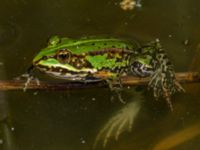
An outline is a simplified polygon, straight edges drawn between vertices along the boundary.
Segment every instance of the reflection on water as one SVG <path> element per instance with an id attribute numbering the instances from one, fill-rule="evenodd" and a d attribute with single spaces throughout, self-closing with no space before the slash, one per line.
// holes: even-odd
<path id="1" fill-rule="evenodd" d="M 131 131 L 135 118 L 136 118 L 141 107 L 141 102 L 142 98 L 141 94 L 143 93 L 138 93 L 133 91 L 133 99 L 132 97 L 131 102 L 122 107 L 123 108 L 119 110 L 110 118 L 99 132 L 97 136 L 94 144 L 94 148 L 96 148 L 96 146 L 101 139 L 104 147 L 105 147 L 108 141 L 109 141 L 113 136 L 117 142 L 118 139 L 120 134 L 125 131 L 127 130 Z"/>
<path id="2" fill-rule="evenodd" d="M 3 150 L 16 150 L 17 148 L 15 144 L 14 136 L 12 130 L 15 129 L 10 126 L 10 125 L 9 112 L 10 109 L 9 108 L 8 101 L 6 100 L 6 96 L 4 92 L 0 91 L 0 149 Z M 5 71 L 3 62 L 0 66 L 0 78 L 4 78 L 2 77 L 5 76 Z M 2 57 L 0 61 L 3 61 Z"/>
<path id="3" fill-rule="evenodd" d="M 107 146 L 103 149 L 117 150 L 144 149 L 142 150 L 154 149 L 171 148 L 178 150 L 188 149 L 199 150 L 200 143 L 199 129 L 194 124 L 198 124 L 200 119 L 199 84 L 184 84 L 187 93 L 176 94 L 173 99 L 174 112 L 170 112 L 164 100 L 155 101 L 152 96 L 148 91 L 143 93 L 144 101 L 141 103 L 136 100 L 137 95 L 133 92 L 129 94 L 124 93 L 123 95 L 127 101 L 127 105 L 122 104 L 118 101 L 110 102 L 111 92 L 107 89 L 94 89 L 78 91 L 55 92 L 41 91 L 10 91 L 0 93 L 0 135 L 3 142 L 0 148 L 25 150 L 29 149 L 36 150 L 87 150 L 91 149 L 97 136 L 97 149 L 102 149 L 102 144 Z M 1 2 L 0 11 L 0 79 L 11 79 L 23 73 L 29 66 L 32 59 L 39 49 L 45 45 L 49 35 L 58 34 L 62 36 L 79 37 L 90 35 L 107 35 L 143 41 L 150 41 L 158 37 L 165 48 L 177 71 L 186 71 L 188 70 L 199 71 L 199 52 L 198 45 L 200 41 L 199 1 L 195 0 L 191 1 L 186 0 L 178 1 L 170 0 L 166 1 L 154 0 L 150 1 L 142 0 L 142 8 L 129 11 L 123 11 L 120 7 L 121 0 L 77 0 L 73 1 L 59 0 L 40 1 L 40 0 L 5 0 Z M 125 131 L 132 125 L 132 130 L 128 135 Z M 189 44 L 184 46 L 183 42 L 185 39 L 189 40 Z M 165 141 L 175 141 L 166 146 Z M 9 116 L 8 124 L 3 121 Z M 113 140 L 119 136 L 121 137 L 117 141 Z M 2 75 L 6 72 L 6 76 Z"/>
<path id="4" fill-rule="evenodd" d="M 190 126 L 187 128 L 177 132 L 170 136 L 169 136 L 166 138 L 160 141 L 153 149 L 154 150 L 168 150 L 178 146 L 198 136 L 200 136 L 200 124 L 199 122 L 197 123 L 193 124 L 195 125 Z"/>
<path id="5" fill-rule="evenodd" d="M 5 122 L 0 122 L 0 132 L 1 130 L 0 137 L 0 148 L 3 150 L 17 150 L 18 148 L 16 144 L 15 143 L 15 139 L 13 131 L 14 131 L 14 128 L 12 128 Z"/>

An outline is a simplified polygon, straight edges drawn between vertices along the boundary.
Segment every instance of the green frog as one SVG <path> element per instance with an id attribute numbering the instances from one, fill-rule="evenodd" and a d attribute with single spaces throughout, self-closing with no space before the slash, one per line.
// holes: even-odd
<path id="1" fill-rule="evenodd" d="M 171 95 L 178 91 L 184 91 L 180 84 L 176 80 L 174 71 L 173 66 L 167 56 L 158 40 L 153 41 L 148 43 L 144 45 L 141 45 L 137 42 L 114 38 L 100 38 L 94 37 L 75 39 L 67 38 L 65 37 L 61 38 L 57 36 L 52 36 L 49 41 L 47 47 L 43 48 L 35 57 L 32 62 L 32 66 L 28 70 L 28 75 L 31 79 L 32 69 L 37 69 L 53 77 L 67 80 L 71 81 L 82 82 L 89 82 L 106 81 L 111 89 L 115 89 L 112 83 L 118 81 L 121 86 L 120 77 L 128 75 L 132 75 L 140 77 L 151 77 L 148 87 L 153 90 L 154 96 L 156 98 L 162 97 L 166 99 L 166 100 L 172 110 L 172 105 L 170 99 Z"/>

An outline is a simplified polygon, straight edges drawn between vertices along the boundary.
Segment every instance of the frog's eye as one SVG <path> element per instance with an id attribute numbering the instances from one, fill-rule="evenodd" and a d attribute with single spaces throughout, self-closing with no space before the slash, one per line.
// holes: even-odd
<path id="1" fill-rule="evenodd" d="M 69 62 L 71 57 L 71 53 L 67 50 L 61 50 L 57 53 L 56 57 L 57 55 L 57 60 L 61 63 L 68 63 Z"/>

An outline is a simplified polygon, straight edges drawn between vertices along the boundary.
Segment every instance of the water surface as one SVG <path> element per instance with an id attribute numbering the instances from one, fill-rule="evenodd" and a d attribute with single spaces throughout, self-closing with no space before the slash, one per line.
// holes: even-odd
<path id="1" fill-rule="evenodd" d="M 142 7 L 129 11 L 125 11 L 120 8 L 118 0 L 56 0 L 2 0 L 0 7 L 0 80 L 11 79 L 25 72 L 34 56 L 41 48 L 46 46 L 48 38 L 52 35 L 57 34 L 61 36 L 78 37 L 90 35 L 105 35 L 115 37 L 126 38 L 132 40 L 137 40 L 143 43 L 159 38 L 165 48 L 168 55 L 174 64 L 176 71 L 199 71 L 198 63 L 200 35 L 200 2 L 196 0 L 170 0 L 166 1 L 154 0 L 149 1 L 145 0 L 141 1 Z M 9 119 L 9 125 L 4 122 L 1 123 L 0 142 L 0 147 L 4 150 L 10 150 L 14 149 L 21 150 L 87 150 L 92 149 L 93 144 L 99 131 L 104 125 L 116 112 L 125 106 L 117 100 L 113 101 L 109 100 L 112 95 L 108 89 L 95 88 L 81 91 L 52 92 L 44 91 L 9 91 L 0 93 L 1 98 L 0 105 L 2 115 L 0 119 L 3 119 L 8 113 Z M 171 113 L 164 100 L 155 101 L 150 93 L 146 92 L 142 94 L 144 98 L 141 103 L 141 108 L 136 118 L 131 132 L 123 132 L 116 142 L 112 136 L 104 150 L 123 150 L 136 149 L 138 150 L 163 149 L 162 143 L 171 138 L 175 137 L 175 141 L 182 140 L 182 142 L 173 144 L 168 141 L 170 149 L 179 150 L 189 149 L 196 150 L 200 149 L 200 135 L 193 135 L 192 132 L 200 131 L 198 127 L 200 120 L 200 103 L 199 98 L 200 84 L 185 84 L 183 85 L 187 92 L 178 94 L 173 97 L 174 112 Z M 137 100 L 132 88 L 123 93 L 124 98 L 130 103 Z M 185 141 L 175 135 L 181 132 L 186 137 Z M 102 140 L 98 144 L 97 149 L 102 149 Z M 190 134 L 185 131 L 188 127 L 192 131 Z M 183 44 L 185 40 L 189 41 L 188 45 Z M 197 126 L 194 131 L 192 127 Z"/>

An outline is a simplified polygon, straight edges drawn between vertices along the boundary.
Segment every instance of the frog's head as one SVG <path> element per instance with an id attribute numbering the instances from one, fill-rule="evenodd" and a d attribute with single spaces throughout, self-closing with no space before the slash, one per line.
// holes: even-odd
<path id="1" fill-rule="evenodd" d="M 70 69 L 68 63 L 70 60 L 71 56 L 71 52 L 62 45 L 66 44 L 64 42 L 62 43 L 61 39 L 56 36 L 53 36 L 49 41 L 49 43 L 47 47 L 43 49 L 37 54 L 33 60 L 33 65 L 41 70 L 49 70 L 57 72 L 60 70 L 68 70 Z"/>
<path id="2" fill-rule="evenodd" d="M 147 55 L 143 54 L 141 55 L 139 55 L 135 57 L 131 60 L 131 72 L 136 75 L 141 77 L 145 77 L 150 76 L 153 72 L 153 66 L 151 64 L 152 57 L 150 55 L 146 54 Z"/>

